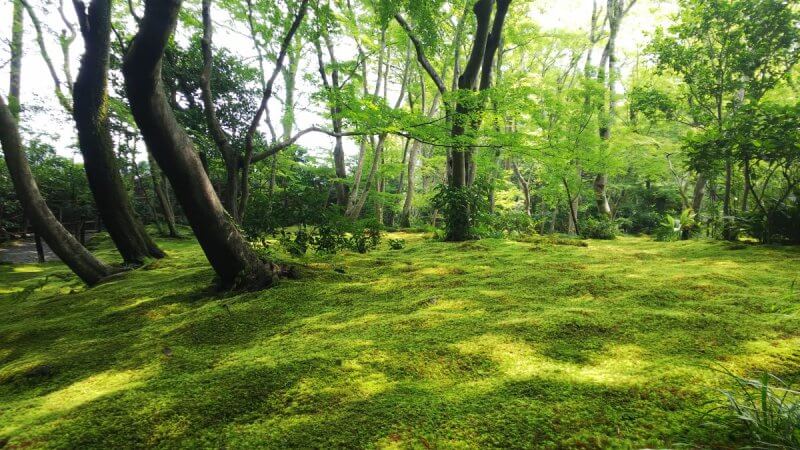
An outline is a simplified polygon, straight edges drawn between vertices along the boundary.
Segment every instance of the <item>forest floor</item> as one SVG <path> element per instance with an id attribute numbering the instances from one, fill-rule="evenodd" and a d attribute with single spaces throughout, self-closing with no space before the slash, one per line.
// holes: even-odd
<path id="1" fill-rule="evenodd" d="M 705 414 L 730 382 L 716 367 L 754 376 L 764 369 L 793 382 L 800 381 L 800 249 L 727 244 L 701 241 L 660 243 L 644 238 L 623 237 L 614 241 L 589 241 L 587 247 L 540 242 L 489 240 L 455 244 L 433 241 L 420 234 L 394 233 L 408 242 L 404 250 L 389 250 L 387 244 L 366 255 L 348 253 L 303 259 L 302 277 L 263 292 L 234 295 L 216 294 L 209 287 L 213 274 L 195 241 L 160 241 L 170 257 L 95 288 L 85 289 L 61 264 L 0 265 L 0 442 L 12 448 L 45 447 L 96 448 L 150 447 L 219 448 L 486 448 L 628 448 L 689 446 L 731 448 L 740 438 L 735 429 L 709 427 Z M 99 236 L 98 254 L 113 262 L 109 241 Z"/>

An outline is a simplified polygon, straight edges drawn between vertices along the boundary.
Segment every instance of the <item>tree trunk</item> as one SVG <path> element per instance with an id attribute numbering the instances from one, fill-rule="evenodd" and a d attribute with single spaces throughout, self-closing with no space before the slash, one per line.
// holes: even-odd
<path id="1" fill-rule="evenodd" d="M 692 208 L 693 212 L 699 214 L 702 206 L 702 203 L 705 192 L 707 181 L 703 174 L 698 174 L 693 193 L 692 204 Z"/>
<path id="2" fill-rule="evenodd" d="M 148 234 L 134 212 L 120 175 L 108 125 L 107 78 L 110 45 L 111 9 L 110 0 L 92 0 L 87 12 L 81 1 L 75 1 L 85 45 L 85 51 L 78 76 L 74 86 L 73 115 L 77 126 L 80 149 L 84 159 L 84 167 L 96 205 L 112 240 L 126 263 L 140 265 L 148 258 L 161 258 L 165 256 Z"/>
<path id="3" fill-rule="evenodd" d="M 202 12 L 203 34 L 201 41 L 201 45 L 203 61 L 203 66 L 200 77 L 200 85 L 204 114 L 208 130 L 224 162 L 226 174 L 225 186 L 222 191 L 222 202 L 225 208 L 231 216 L 238 221 L 239 217 L 238 205 L 239 197 L 239 156 L 233 147 L 217 116 L 211 88 L 211 78 L 213 66 L 213 54 L 212 50 L 213 34 L 213 27 L 210 14 L 211 6 L 211 0 L 202 0 Z"/>
<path id="4" fill-rule="evenodd" d="M 37 232 L 60 259 L 88 285 L 94 285 L 112 273 L 111 268 L 96 258 L 71 235 L 57 220 L 42 198 L 24 153 L 16 123 L 4 100 L 0 96 L 0 140 L 7 166 L 19 200 L 24 210 Z"/>
<path id="5" fill-rule="evenodd" d="M 347 176 L 343 143 L 341 135 L 342 129 L 341 109 L 339 105 L 340 77 L 337 60 L 335 54 L 334 47 L 327 29 L 322 29 L 321 32 L 332 66 L 329 80 L 325 67 L 321 44 L 317 39 L 316 47 L 319 65 L 319 71 L 325 88 L 329 95 L 328 101 L 333 131 L 336 135 L 333 156 L 334 168 L 336 176 L 335 187 L 336 191 L 337 205 L 346 209 L 348 198 L 348 194 L 345 180 Z"/>
<path id="6" fill-rule="evenodd" d="M 524 202 L 524 210 L 527 215 L 531 217 L 531 202 L 530 187 L 529 183 L 522 175 L 516 162 L 512 162 L 512 167 L 514 171 L 516 177 L 520 185 L 521 190 L 523 194 Z"/>
<path id="7" fill-rule="evenodd" d="M 163 183 L 163 174 L 157 165 L 148 148 L 148 160 L 150 168 L 150 173 L 156 198 L 158 202 L 168 228 L 169 236 L 175 238 L 181 237 L 176 226 L 176 220 L 168 194 Z"/>
<path id="8" fill-rule="evenodd" d="M 725 163 L 725 177 L 723 203 L 723 234 L 725 239 L 731 241 L 736 240 L 736 234 L 733 228 L 734 225 L 732 215 L 732 185 L 733 167 L 731 157 L 727 156 Z"/>
<path id="9" fill-rule="evenodd" d="M 24 17 L 24 11 L 22 3 L 18 0 L 13 0 L 12 27 L 11 51 L 10 68 L 10 83 L 8 99 L 10 112 L 15 119 L 19 119 L 20 107 L 21 69 L 23 53 Z"/>
<path id="10" fill-rule="evenodd" d="M 37 253 L 37 262 L 42 263 L 46 262 L 45 254 L 43 244 L 41 238 L 38 234 L 35 234 L 34 237 L 35 245 Z"/>
<path id="11" fill-rule="evenodd" d="M 603 217 L 610 218 L 612 214 L 606 191 L 606 187 L 607 179 L 606 175 L 601 173 L 596 176 L 593 185 L 598 213 Z"/>
<path id="12" fill-rule="evenodd" d="M 168 178 L 196 236 L 209 261 L 219 277 L 220 285 L 224 288 L 247 289 L 260 289 L 275 284 L 277 271 L 272 263 L 264 264 L 249 246 L 219 201 L 187 134 L 180 126 L 171 110 L 161 82 L 161 67 L 164 50 L 176 24 L 182 0 L 147 0 L 138 31 L 124 60 L 123 71 L 132 112 L 146 142 L 157 162 Z"/>
<path id="13" fill-rule="evenodd" d="M 351 208 L 347 210 L 345 215 L 349 218 L 354 219 L 359 217 L 369 196 L 372 185 L 375 181 L 382 157 L 383 149 L 387 135 L 384 134 L 380 136 L 376 145 L 372 163 L 369 174 L 362 193 L 357 199 Z"/>

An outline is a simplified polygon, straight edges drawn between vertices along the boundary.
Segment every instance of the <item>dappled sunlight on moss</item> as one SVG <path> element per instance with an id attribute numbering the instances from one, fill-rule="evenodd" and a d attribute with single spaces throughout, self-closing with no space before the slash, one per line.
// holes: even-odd
<path id="1" fill-rule="evenodd" d="M 42 272 L 18 273 L 0 266 L 0 376 L 0 438 L 10 438 L 12 445 L 29 442 L 58 447 L 332 448 L 336 447 L 437 448 L 509 447 L 522 442 L 553 442 L 552 447 L 666 447 L 682 442 L 730 448 L 729 438 L 702 428 L 696 413 L 722 378 L 709 368 L 719 365 L 748 372 L 767 369 L 793 380 L 799 376 L 800 287 L 791 288 L 800 259 L 799 249 L 752 247 L 731 253 L 725 245 L 702 241 L 665 243 L 625 236 L 613 242 L 590 241 L 588 247 L 492 240 L 454 244 L 432 241 L 419 234 L 396 233 L 408 243 L 402 251 L 382 249 L 366 254 L 310 255 L 301 261 L 303 277 L 259 293 L 224 294 L 208 288 L 213 275 L 197 245 L 191 240 L 162 242 L 171 256 L 95 288 L 85 289 L 58 264 L 43 265 Z M 100 241 L 101 254 L 113 254 L 107 242 Z"/>
<path id="2" fill-rule="evenodd" d="M 13 269 L 14 272 L 19 273 L 39 273 L 43 272 L 43 269 L 39 267 L 30 265 L 15 265 Z"/>

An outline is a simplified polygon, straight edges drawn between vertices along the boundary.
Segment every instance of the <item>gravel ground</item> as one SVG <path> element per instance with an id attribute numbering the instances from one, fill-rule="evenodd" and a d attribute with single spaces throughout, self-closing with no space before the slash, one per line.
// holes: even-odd
<path id="1" fill-rule="evenodd" d="M 37 263 L 38 261 L 35 243 L 33 238 L 10 241 L 0 245 L 0 262 L 16 264 L 22 264 Z M 57 261 L 58 258 L 47 245 L 43 242 L 45 253 L 45 257 L 46 261 Z"/>

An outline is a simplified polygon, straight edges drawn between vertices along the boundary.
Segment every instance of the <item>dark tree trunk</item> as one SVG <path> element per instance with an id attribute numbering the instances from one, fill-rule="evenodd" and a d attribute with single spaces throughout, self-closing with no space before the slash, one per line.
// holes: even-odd
<path id="1" fill-rule="evenodd" d="M 498 0 L 496 13 L 492 24 L 493 0 L 477 0 L 473 8 L 477 24 L 471 52 L 463 73 L 458 78 L 458 90 L 467 95 L 457 101 L 451 135 L 456 140 L 462 139 L 468 130 L 477 131 L 480 125 L 480 119 L 475 118 L 478 112 L 484 108 L 484 103 L 466 93 L 477 89 L 478 75 L 481 75 L 480 90 L 491 88 L 494 61 L 500 42 L 506 14 L 511 0 Z M 467 188 L 475 178 L 475 169 L 472 156 L 473 148 L 468 145 L 455 145 L 452 150 L 451 160 L 452 170 L 449 185 L 451 189 L 459 190 Z M 463 241 L 472 238 L 469 205 L 458 203 L 448 208 L 448 235 L 445 240 L 454 241 Z"/>
<path id="2" fill-rule="evenodd" d="M 161 82 L 161 65 L 165 47 L 175 27 L 182 2 L 178 0 L 147 0 L 138 31 L 125 58 L 123 71 L 132 112 L 146 142 L 158 164 L 168 178 L 195 234 L 210 263 L 218 275 L 221 287 L 240 289 L 260 289 L 274 284 L 277 272 L 272 264 L 262 262 L 245 240 L 220 202 L 187 133 L 180 126 L 171 110 Z"/>
<path id="3" fill-rule="evenodd" d="M 148 258 L 161 258 L 165 256 L 148 234 L 134 212 L 120 175 L 108 126 L 107 79 L 110 45 L 111 5 L 109 0 L 92 0 L 87 11 L 82 1 L 74 0 L 85 45 L 85 51 L 78 76 L 74 86 L 73 114 L 77 127 L 80 147 L 89 184 L 98 209 L 112 240 L 126 263 L 140 265 Z"/>
<path id="4" fill-rule="evenodd" d="M 737 237 L 734 228 L 734 221 L 732 217 L 732 187 L 733 167 L 730 155 L 726 160 L 725 165 L 725 177 L 723 203 L 723 235 L 725 239 L 731 241 L 736 240 Z"/>
<path id="5" fill-rule="evenodd" d="M 41 238 L 38 234 L 35 234 L 34 237 L 35 245 L 37 253 L 37 259 L 39 263 L 43 263 L 46 262 L 45 254 L 43 244 Z"/>
<path id="6" fill-rule="evenodd" d="M 59 258 L 88 285 L 94 285 L 112 273 L 111 268 L 96 258 L 71 235 L 57 220 L 42 198 L 24 153 L 16 123 L 4 100 L 0 97 L 0 141 L 9 172 L 19 200 L 27 216 L 38 233 Z"/>
<path id="7" fill-rule="evenodd" d="M 173 209 L 163 181 L 163 175 L 152 157 L 148 148 L 148 160 L 150 168 L 150 173 L 156 198 L 158 202 L 168 228 L 169 236 L 174 238 L 181 237 L 176 226 L 176 221 Z"/>

